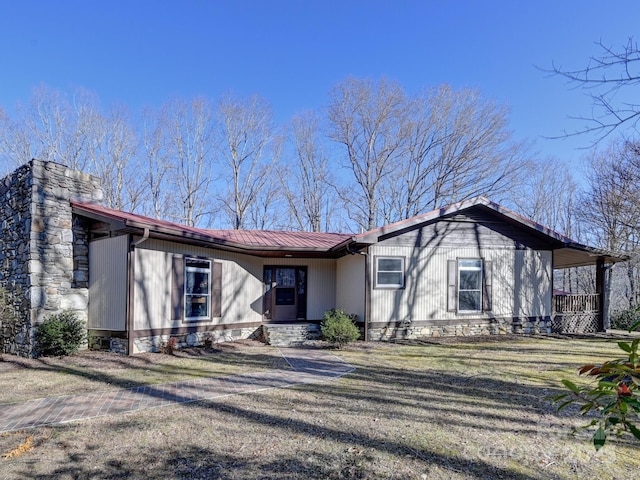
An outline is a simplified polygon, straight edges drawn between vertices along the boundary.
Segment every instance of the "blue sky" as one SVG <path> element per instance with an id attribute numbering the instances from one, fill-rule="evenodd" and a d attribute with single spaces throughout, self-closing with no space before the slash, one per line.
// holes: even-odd
<path id="1" fill-rule="evenodd" d="M 456 87 L 477 87 L 484 95 L 511 107 L 511 126 L 517 138 L 534 140 L 540 153 L 576 162 L 585 152 L 576 148 L 590 145 L 588 137 L 562 141 L 541 138 L 581 127 L 568 116 L 589 114 L 590 104 L 582 92 L 570 89 L 561 78 L 550 78 L 535 67 L 549 67 L 552 62 L 576 69 L 585 65 L 590 55 L 598 54 L 597 41 L 616 47 L 625 43 L 640 25 L 640 2 L 622 0 L 607 2 L 587 0 L 485 1 L 386 1 L 284 0 L 192 1 L 0 0 L 0 105 L 10 110 L 19 101 L 28 101 L 33 87 L 43 84 L 66 91 L 80 85 L 96 93 L 105 105 L 119 101 L 135 111 L 145 106 L 157 106 L 175 96 L 190 97 L 201 95 L 216 98 L 230 89 L 240 94 L 259 94 L 272 103 L 278 120 L 283 122 L 301 110 L 322 108 L 332 85 L 349 75 L 376 78 L 384 76 L 401 83 L 410 93 L 446 82 Z"/>

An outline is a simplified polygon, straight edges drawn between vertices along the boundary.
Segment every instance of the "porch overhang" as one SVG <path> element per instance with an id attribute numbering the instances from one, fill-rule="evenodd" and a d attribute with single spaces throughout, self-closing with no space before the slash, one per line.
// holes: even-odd
<path id="1" fill-rule="evenodd" d="M 594 248 L 575 243 L 569 243 L 553 250 L 553 269 L 562 269 L 585 266 L 594 266 L 601 262 L 604 264 L 612 264 L 629 260 L 629 256 L 604 250 Z"/>

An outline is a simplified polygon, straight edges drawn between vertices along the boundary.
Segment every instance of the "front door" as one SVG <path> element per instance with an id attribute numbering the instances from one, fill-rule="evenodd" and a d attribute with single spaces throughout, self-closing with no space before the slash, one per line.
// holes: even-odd
<path id="1" fill-rule="evenodd" d="M 264 269 L 265 292 L 264 303 L 264 314 L 267 319 L 276 322 L 304 320 L 306 316 L 306 267 L 285 267 L 269 266 Z"/>

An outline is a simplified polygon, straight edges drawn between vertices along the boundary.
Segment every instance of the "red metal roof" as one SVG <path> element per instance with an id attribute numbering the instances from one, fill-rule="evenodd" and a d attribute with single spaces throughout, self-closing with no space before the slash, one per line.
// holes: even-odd
<path id="1" fill-rule="evenodd" d="M 509 210 L 483 197 L 476 197 L 405 220 L 371 230 L 355 236 L 350 234 L 282 231 L 234 230 L 211 230 L 197 228 L 104 207 L 90 203 L 71 201 L 74 211 L 105 222 L 120 222 L 124 228 L 140 231 L 146 228 L 156 236 L 162 238 L 177 238 L 185 242 L 197 242 L 234 250 L 247 251 L 253 254 L 266 256 L 295 255 L 332 255 L 352 244 L 361 245 L 377 243 L 382 236 L 400 233 L 404 229 L 438 219 L 477 206 L 492 210 L 504 218 L 508 219 L 557 243 L 555 247 L 554 267 L 558 264 L 559 268 L 592 264 L 597 257 L 604 257 L 609 263 L 626 260 L 626 256 L 582 245 L 558 233 Z M 564 252 L 567 257 L 563 264 L 560 258 Z M 567 255 L 578 256 L 570 259 Z"/>
<path id="2" fill-rule="evenodd" d="M 241 247 L 288 250 L 292 249 L 327 250 L 353 237 L 349 234 L 288 231 L 228 230 L 220 230 L 202 229 L 183 225 L 176 223 L 113 209 L 90 203 L 71 201 L 73 208 L 80 211 L 124 223 L 127 226 L 137 228 L 148 228 L 153 231 L 158 231 L 184 237 L 195 237 L 201 240 L 208 240 L 215 243 Z"/>
<path id="3" fill-rule="evenodd" d="M 290 231 L 245 230 L 205 230 L 217 238 L 220 238 L 241 244 L 259 247 L 283 247 L 310 248 L 329 249 L 346 240 L 352 237 L 352 235 L 346 234 Z"/>

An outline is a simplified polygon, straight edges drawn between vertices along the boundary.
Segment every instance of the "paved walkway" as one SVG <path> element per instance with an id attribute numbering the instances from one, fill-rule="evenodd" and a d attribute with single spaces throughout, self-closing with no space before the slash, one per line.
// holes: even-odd
<path id="1" fill-rule="evenodd" d="M 151 385 L 82 395 L 41 398 L 19 403 L 0 404 L 0 433 L 47 425 L 67 422 L 101 416 L 119 414 L 144 409 L 199 401 L 275 388 L 284 388 L 296 385 L 326 382 L 344 375 L 354 370 L 352 366 L 326 350 L 307 348 L 281 348 L 281 353 L 292 368 L 288 370 L 277 370 L 164 384 Z"/>

